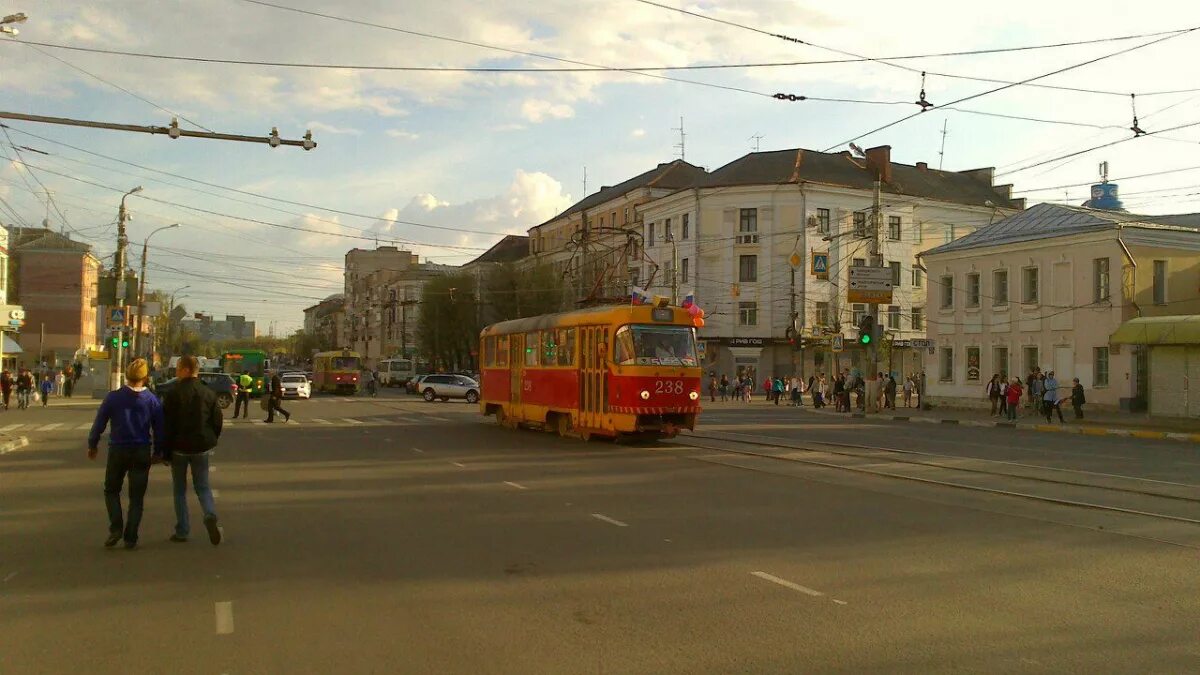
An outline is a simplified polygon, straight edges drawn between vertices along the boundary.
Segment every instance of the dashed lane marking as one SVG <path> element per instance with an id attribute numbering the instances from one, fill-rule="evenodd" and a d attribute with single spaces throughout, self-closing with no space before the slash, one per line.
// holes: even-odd
<path id="1" fill-rule="evenodd" d="M 354 425 L 360 425 L 364 423 L 361 421 L 350 418 L 341 418 L 341 421 Z"/>
<path id="2" fill-rule="evenodd" d="M 520 490 L 528 490 L 529 488 L 525 486 L 515 482 L 508 481 L 504 481 L 504 484 Z"/>
<path id="3" fill-rule="evenodd" d="M 234 623 L 232 603 L 229 601 L 215 602 L 215 630 L 217 635 L 227 635 L 234 633 Z"/>
<path id="4" fill-rule="evenodd" d="M 456 461 L 453 461 L 450 463 L 457 467 L 461 468 L 465 468 L 465 465 L 461 463 Z"/>
<path id="5" fill-rule="evenodd" d="M 51 424 L 46 424 L 36 430 L 41 431 L 51 431 L 59 428 L 60 427 L 65 426 L 61 423 L 53 423 Z"/>
<path id="6" fill-rule="evenodd" d="M 419 448 L 413 446 L 412 451 L 416 453 L 424 453 L 425 451 Z"/>
<path id="7" fill-rule="evenodd" d="M 824 592 L 814 589 L 783 579 L 762 571 L 754 571 L 751 575 L 764 580 L 807 595 L 815 597 L 827 597 Z M 847 605 L 847 602 L 832 598 L 829 599 L 835 603 L 841 605 Z"/>
<path id="8" fill-rule="evenodd" d="M 592 513 L 591 516 L 597 519 L 619 527 L 629 527 L 628 523 L 623 522 L 619 520 L 614 519 L 602 514 L 596 513 Z"/>
<path id="9" fill-rule="evenodd" d="M 450 420 L 446 418 L 437 416 L 429 415 L 424 418 L 443 422 L 449 422 Z"/>
<path id="10" fill-rule="evenodd" d="M 312 418 L 311 422 L 324 425 L 329 425 L 333 423 L 325 419 L 319 418 Z"/>

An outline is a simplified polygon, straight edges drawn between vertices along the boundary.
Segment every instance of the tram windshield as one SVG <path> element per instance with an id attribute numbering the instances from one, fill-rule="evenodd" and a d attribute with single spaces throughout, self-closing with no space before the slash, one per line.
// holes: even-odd
<path id="1" fill-rule="evenodd" d="M 621 327 L 616 334 L 616 347 L 615 360 L 618 365 L 658 365 L 694 367 L 698 365 L 694 333 L 692 328 L 679 326 L 633 325 Z"/>

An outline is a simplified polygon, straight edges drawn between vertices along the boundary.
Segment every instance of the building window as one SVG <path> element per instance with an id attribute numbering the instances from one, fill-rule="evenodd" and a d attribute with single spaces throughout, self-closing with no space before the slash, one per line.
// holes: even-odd
<path id="1" fill-rule="evenodd" d="M 650 222 L 647 226 L 647 246 L 651 247 L 655 246 L 655 224 Z"/>
<path id="2" fill-rule="evenodd" d="M 1110 299 L 1110 281 L 1109 258 L 1098 258 L 1093 260 L 1094 292 L 1094 302 L 1102 302 Z"/>
<path id="3" fill-rule="evenodd" d="M 969 381 L 976 381 L 980 380 L 980 347 L 967 347 L 967 364 L 966 379 Z"/>
<path id="4" fill-rule="evenodd" d="M 912 229 L 914 234 L 914 240 L 918 243 L 923 242 L 923 228 L 922 223 L 918 221 L 919 222 L 914 222 Z"/>
<path id="5" fill-rule="evenodd" d="M 999 307 L 1008 305 L 1008 273 L 1006 269 L 1004 270 L 997 270 L 993 271 L 993 306 Z"/>
<path id="6" fill-rule="evenodd" d="M 681 261 L 681 265 L 680 269 L 681 275 L 681 282 L 687 284 L 685 283 L 689 283 L 689 259 L 684 257 Z"/>
<path id="7" fill-rule="evenodd" d="M 920 269 L 914 268 L 911 271 L 911 276 L 912 286 L 915 288 L 919 288 L 923 287 L 923 273 Z"/>
<path id="8" fill-rule="evenodd" d="M 739 321 L 739 325 L 746 326 L 753 326 L 757 325 L 757 302 L 738 302 Z"/>
<path id="9" fill-rule="evenodd" d="M 1039 271 L 1037 267 L 1028 267 L 1022 269 L 1022 302 L 1025 304 L 1038 304 L 1039 300 L 1039 281 L 1038 277 Z"/>
<path id="10" fill-rule="evenodd" d="M 818 233 L 823 234 L 829 234 L 830 230 L 830 210 L 826 208 L 817 208 L 817 217 Z"/>
<path id="11" fill-rule="evenodd" d="M 860 267 L 865 266 L 866 262 L 865 258 L 854 258 L 852 261 L 852 266 L 856 267 Z"/>
<path id="12" fill-rule="evenodd" d="M 1153 263 L 1153 300 L 1154 304 L 1167 304 L 1167 261 L 1163 260 L 1155 260 Z"/>
<path id="13" fill-rule="evenodd" d="M 1094 386 L 1107 386 L 1109 383 L 1109 349 L 1106 345 L 1105 347 L 1096 347 L 1094 350 Z"/>
<path id="14" fill-rule="evenodd" d="M 604 226 L 604 217 L 602 214 L 599 218 L 598 223 L 599 227 L 603 228 Z"/>
<path id="15" fill-rule="evenodd" d="M 894 330 L 900 330 L 901 328 L 900 309 L 902 308 L 893 305 L 888 307 L 887 318 L 888 328 Z"/>
<path id="16" fill-rule="evenodd" d="M 1009 351 L 1007 347 L 993 347 L 993 372 L 1003 376 L 1007 376 L 1009 372 Z"/>
<path id="17" fill-rule="evenodd" d="M 739 257 L 739 282 L 757 282 L 757 255 L 743 255 Z"/>
<path id="18" fill-rule="evenodd" d="M 630 210 L 628 206 L 623 209 L 623 218 L 625 224 L 629 224 L 630 220 Z"/>
<path id="19" fill-rule="evenodd" d="M 853 325 L 857 327 L 861 325 L 863 319 L 867 313 L 867 309 L 865 304 L 852 304 L 852 317 Z"/>
<path id="20" fill-rule="evenodd" d="M 924 307 L 913 307 L 911 315 L 911 330 L 918 331 L 924 330 Z"/>
<path id="21" fill-rule="evenodd" d="M 685 240 L 689 239 L 690 233 L 690 214 L 682 214 L 681 233 L 681 238 Z"/>
<path id="22" fill-rule="evenodd" d="M 954 307 L 953 286 L 953 276 L 947 275 L 941 277 L 941 308 L 948 309 Z"/>
<path id="23" fill-rule="evenodd" d="M 673 242 L 673 236 L 671 219 L 667 218 L 664 222 L 664 242 Z"/>
<path id="24" fill-rule="evenodd" d="M 969 308 L 978 308 L 980 305 L 981 282 L 979 273 L 971 273 L 966 276 L 967 296 L 966 306 Z"/>
<path id="25" fill-rule="evenodd" d="M 1024 373 L 1029 373 L 1039 366 L 1039 348 L 1036 346 L 1023 346 Z"/>
<path id="26" fill-rule="evenodd" d="M 866 222 L 866 212 L 856 211 L 853 216 L 854 235 L 860 237 L 866 237 L 867 233 Z"/>
<path id="27" fill-rule="evenodd" d="M 947 347 L 940 348 L 939 369 L 939 380 L 945 382 L 953 382 L 953 368 L 954 364 L 953 353 L 953 348 Z"/>
<path id="28" fill-rule="evenodd" d="M 946 224 L 945 227 L 945 239 L 947 243 L 954 241 L 956 234 L 956 226 L 952 224 Z"/>
<path id="29" fill-rule="evenodd" d="M 815 324 L 821 326 L 826 326 L 830 325 L 830 304 L 827 302 L 817 302 L 815 306 Z"/>
<path id="30" fill-rule="evenodd" d="M 757 232 L 757 209 L 753 208 L 740 208 L 739 232 L 746 233 L 752 233 Z"/>
<path id="31" fill-rule="evenodd" d="M 890 240 L 899 241 L 901 238 L 901 218 L 898 216 L 889 216 L 888 221 L 888 237 Z"/>
<path id="32" fill-rule="evenodd" d="M 889 262 L 889 267 L 891 271 L 892 283 L 894 289 L 899 289 L 901 285 L 901 263 L 897 261 Z"/>

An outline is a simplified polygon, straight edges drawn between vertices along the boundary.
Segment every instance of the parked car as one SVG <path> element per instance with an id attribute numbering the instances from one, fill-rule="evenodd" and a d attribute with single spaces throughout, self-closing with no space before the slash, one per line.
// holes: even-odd
<path id="1" fill-rule="evenodd" d="M 298 398 L 309 399 L 311 395 L 311 385 L 306 375 L 301 372 L 284 373 L 281 377 L 281 382 L 284 398 Z"/>
<path id="2" fill-rule="evenodd" d="M 236 398 L 238 386 L 230 375 L 222 373 L 200 372 L 198 376 L 200 380 L 217 394 L 217 401 L 220 408 L 224 409 L 230 406 Z M 155 386 L 155 393 L 161 399 L 174 387 L 179 380 L 178 378 L 172 378 Z"/>
<path id="3" fill-rule="evenodd" d="M 424 400 L 432 402 L 436 399 L 447 401 L 452 398 L 462 398 L 473 404 L 478 402 L 480 388 L 478 383 L 473 379 L 459 375 L 437 374 L 426 376 L 418 385 L 423 395 Z"/>
<path id="4" fill-rule="evenodd" d="M 408 381 L 405 385 L 407 393 L 414 394 L 421 393 L 420 384 L 425 378 L 429 377 L 429 374 L 423 374 L 421 375 L 417 375 Z"/>

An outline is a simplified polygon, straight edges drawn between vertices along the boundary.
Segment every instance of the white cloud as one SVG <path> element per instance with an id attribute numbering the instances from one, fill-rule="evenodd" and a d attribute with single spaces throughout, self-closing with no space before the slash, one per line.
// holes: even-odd
<path id="1" fill-rule="evenodd" d="M 563 103 L 554 103 L 540 99 L 526 99 L 521 107 L 521 114 L 523 118 L 533 123 L 540 123 L 549 119 L 567 119 L 573 117 L 576 111 L 570 106 Z"/>
<path id="2" fill-rule="evenodd" d="M 420 138 L 419 134 L 400 129 L 388 129 L 384 133 L 390 137 L 402 140 L 416 140 Z"/>
<path id="3" fill-rule="evenodd" d="M 641 128 L 636 128 L 631 131 L 631 136 L 634 138 L 641 138 L 646 135 L 646 131 Z"/>
<path id="4" fill-rule="evenodd" d="M 349 127 L 339 127 L 315 121 L 307 122 L 306 128 L 315 132 L 322 132 L 330 134 L 343 135 L 361 135 L 362 131 L 358 129 Z"/>

